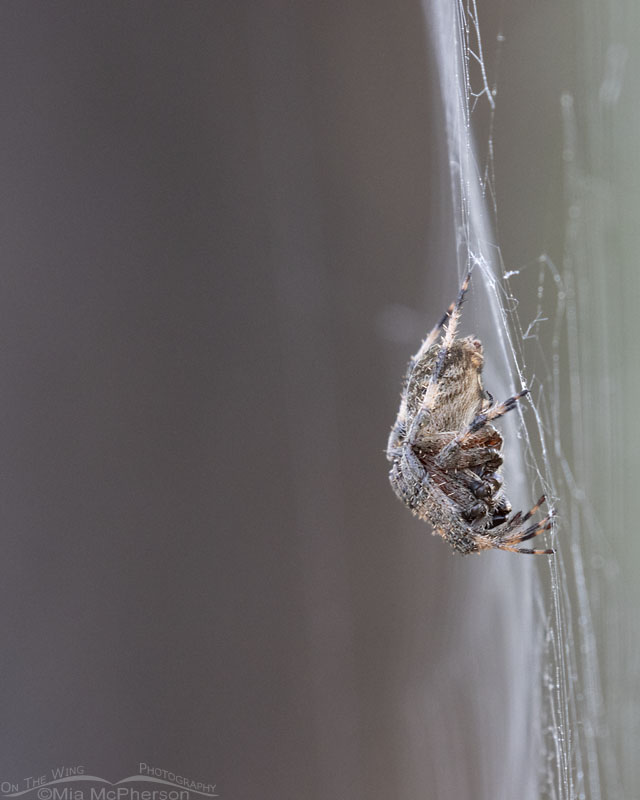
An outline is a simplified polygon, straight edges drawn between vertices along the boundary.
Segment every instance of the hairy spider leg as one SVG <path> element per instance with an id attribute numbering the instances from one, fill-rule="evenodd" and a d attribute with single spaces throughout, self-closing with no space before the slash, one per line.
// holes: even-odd
<path id="1" fill-rule="evenodd" d="M 422 421 L 422 412 L 417 414 L 409 431 L 407 431 L 407 403 L 406 388 L 410 383 L 414 369 L 438 338 L 447 321 L 449 321 L 443 342 L 444 354 L 442 348 L 438 356 L 439 360 L 441 356 L 442 363 L 438 369 L 437 363 L 435 369 L 441 370 L 449 347 L 454 337 L 460 314 L 460 309 L 470 281 L 471 272 L 469 272 L 464 281 L 455 302 L 450 305 L 444 314 L 428 335 L 417 352 L 410 360 L 405 379 L 405 389 L 403 393 L 397 419 L 390 433 L 387 446 L 387 457 L 391 459 L 393 451 L 401 440 L 409 433 L 409 437 L 419 428 Z M 433 400 L 426 406 L 424 399 L 421 411 L 430 410 Z M 430 379 L 430 384 L 425 395 L 426 400 L 432 382 Z"/>
<path id="2" fill-rule="evenodd" d="M 502 438 L 493 426 L 485 425 L 481 430 L 469 433 L 461 441 L 458 436 L 452 436 L 448 442 L 444 441 L 436 458 L 441 468 L 456 469 L 462 466 L 479 466 L 488 461 L 498 461 L 493 470 L 502 463 L 500 448 L 502 444 Z M 422 441 L 429 438 L 417 436 L 415 441 L 418 446 L 422 445 Z"/>
<path id="3" fill-rule="evenodd" d="M 410 447 L 405 444 L 396 449 L 396 457 L 393 462 L 392 474 L 399 480 L 398 486 L 402 489 L 402 498 L 409 507 L 415 510 L 417 501 L 421 492 L 428 491 L 430 480 L 424 466 Z"/>
<path id="4" fill-rule="evenodd" d="M 517 402 L 529 393 L 529 389 L 525 389 L 501 403 L 496 405 L 477 415 L 471 423 L 462 431 L 447 445 L 443 449 L 438 457 L 439 463 L 444 463 L 452 458 L 452 454 L 464 446 L 469 437 L 476 433 L 486 426 L 488 422 L 499 418 L 515 408 Z"/>
<path id="5" fill-rule="evenodd" d="M 506 534 L 494 541 L 494 547 L 524 554 L 547 555 L 556 553 L 554 549 L 538 550 L 533 550 L 526 548 L 517 548 L 516 545 L 535 537 L 552 528 L 552 520 L 555 515 L 555 510 L 551 510 L 549 514 L 537 523 L 515 533 L 508 533 L 520 527 L 535 514 L 546 500 L 546 495 L 542 495 L 537 502 L 523 517 L 521 511 L 513 516 L 512 520 L 506 523 L 504 531 Z"/>
<path id="6" fill-rule="evenodd" d="M 540 535 L 543 531 L 552 529 L 552 520 L 555 515 L 554 512 L 550 512 L 550 514 L 544 517 L 540 522 L 535 525 L 531 526 L 521 533 L 513 537 L 509 537 L 509 543 L 515 544 L 516 543 L 520 543 Z"/>
<path id="7" fill-rule="evenodd" d="M 407 435 L 408 440 L 412 440 L 415 432 L 421 428 L 425 415 L 433 409 L 439 390 L 438 382 L 450 347 L 454 339 L 461 312 L 461 307 L 470 282 L 471 270 L 463 282 L 456 300 L 443 319 L 449 318 L 433 370 L 429 377 L 429 381 L 419 409 L 415 415 Z M 406 419 L 406 409 L 404 401 L 399 415 Z M 415 356 L 410 367 L 409 378 L 413 370 L 418 354 Z M 423 343 L 419 353 L 425 352 Z M 431 332 L 425 343 L 430 339 L 434 331 Z M 437 336 L 436 332 L 434 340 Z"/>
<path id="8" fill-rule="evenodd" d="M 529 394 L 528 388 L 523 390 L 499 404 L 489 408 L 485 411 L 478 414 L 466 430 L 459 435 L 460 439 L 469 434 L 477 431 L 486 425 L 487 422 L 499 418 L 515 408 L 517 402 L 522 398 Z"/>
<path id="9" fill-rule="evenodd" d="M 391 431 L 387 446 L 387 450 L 388 458 L 390 453 L 406 435 L 407 402 L 406 397 L 406 388 L 409 384 L 416 365 L 437 339 L 448 318 L 454 310 L 455 303 L 452 303 L 439 321 L 433 328 L 423 342 L 419 350 L 410 360 L 405 379 L 405 391 L 402 396 L 401 403 L 397 418 Z"/>
<path id="10" fill-rule="evenodd" d="M 432 329 L 423 342 L 419 350 L 411 359 L 408 366 L 404 384 L 406 388 L 411 380 L 415 367 L 428 351 L 438 338 L 447 320 L 453 312 L 456 304 L 452 302 L 439 321 Z M 405 390 L 402 397 L 401 403 L 396 422 L 393 427 L 390 434 L 387 447 L 388 454 L 406 434 L 407 402 Z"/>
<path id="11" fill-rule="evenodd" d="M 542 550 L 538 549 L 521 548 L 516 546 L 496 545 L 496 549 L 500 549 L 512 552 L 521 554 L 538 555 L 555 555 L 555 550 L 552 548 Z"/>
<path id="12" fill-rule="evenodd" d="M 517 516 L 518 520 L 518 526 L 529 520 L 539 509 L 546 501 L 546 496 L 543 494 L 538 500 L 536 504 L 520 519 L 521 512 L 514 516 L 514 521 Z M 511 524 L 513 527 L 513 520 Z"/>
<path id="13" fill-rule="evenodd" d="M 511 529 L 519 523 L 522 516 L 522 511 L 520 510 L 514 514 L 510 520 L 508 520 L 507 524 Z"/>
<path id="14" fill-rule="evenodd" d="M 453 313 L 455 306 L 455 302 L 450 304 L 450 305 L 438 323 L 434 326 L 423 342 L 419 350 L 411 359 L 409 367 L 409 375 L 411 374 L 416 364 L 420 361 L 435 342 L 439 336 L 442 329 L 452 313 Z"/>
<path id="15" fill-rule="evenodd" d="M 544 518 L 523 530 L 504 536 L 499 537 L 497 541 L 501 543 L 510 545 L 519 543 L 535 537 L 544 531 L 550 529 L 552 525 L 552 520 L 555 515 L 555 511 L 551 510 Z"/>
<path id="16" fill-rule="evenodd" d="M 457 298 L 449 315 L 449 320 L 444 333 L 441 344 L 429 382 L 425 395 L 424 402 L 430 409 L 437 393 L 437 386 L 450 347 L 454 340 L 461 313 L 461 309 L 471 278 L 471 272 L 468 272 L 462 284 Z"/>
<path id="17" fill-rule="evenodd" d="M 507 537 L 504 539 L 487 537 L 480 535 L 476 538 L 479 549 L 499 549 L 517 553 L 533 555 L 551 555 L 555 554 L 555 550 L 551 548 L 545 549 L 533 549 L 517 547 L 520 543 L 535 537 L 552 528 L 553 511 L 538 523 L 529 527 L 520 533 Z"/>
<path id="18" fill-rule="evenodd" d="M 451 469 L 456 470 L 473 468 L 491 464 L 491 472 L 495 472 L 500 467 L 503 462 L 502 456 L 498 450 L 492 447 L 475 447 L 470 449 L 458 450 L 452 454 L 452 458 L 443 460 L 438 457 L 436 459 L 439 467 L 443 469 Z M 476 475 L 476 479 L 479 480 L 480 476 Z"/>

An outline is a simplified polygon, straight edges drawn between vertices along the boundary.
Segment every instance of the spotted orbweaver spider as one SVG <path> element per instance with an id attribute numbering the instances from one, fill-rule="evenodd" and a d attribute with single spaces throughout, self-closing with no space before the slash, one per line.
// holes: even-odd
<path id="1" fill-rule="evenodd" d="M 458 553 L 467 554 L 489 549 L 498 549 L 527 554 L 554 554 L 554 549 L 535 550 L 517 546 L 551 528 L 553 511 L 531 526 L 526 524 L 546 501 L 544 494 L 524 516 L 520 511 L 509 517 L 511 506 L 502 489 L 502 436 L 490 423 L 515 408 L 517 402 L 529 392 L 526 388 L 498 405 L 482 386 L 483 349 L 480 341 L 471 337 L 455 339 L 463 301 L 471 276 L 469 272 L 463 283 L 457 298 L 427 337 L 408 365 L 398 416 L 388 440 L 387 457 L 391 464 L 390 481 L 396 495 L 420 518 L 426 520 Z"/>

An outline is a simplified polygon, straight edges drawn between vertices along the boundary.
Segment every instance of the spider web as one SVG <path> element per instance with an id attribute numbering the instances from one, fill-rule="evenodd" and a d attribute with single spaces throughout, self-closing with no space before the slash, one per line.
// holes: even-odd
<path id="1" fill-rule="evenodd" d="M 617 468 L 605 443 L 616 441 L 612 421 L 612 386 L 606 384 L 595 408 L 585 381 L 589 366 L 581 346 L 581 323 L 585 318 L 577 276 L 578 264 L 595 263 L 590 255 L 602 241 L 593 229 L 588 247 L 585 243 L 585 175 L 579 164 L 581 150 L 573 95 L 557 93 L 562 122 L 565 206 L 564 239 L 557 260 L 546 252 L 515 266 L 504 263 L 499 238 L 494 143 L 499 64 L 504 37 L 499 30 L 492 39 L 491 60 L 484 52 L 476 0 L 454 3 L 447 0 L 423 0 L 425 19 L 440 82 L 450 169 L 458 280 L 472 267 L 474 289 L 467 308 L 487 353 L 486 384 L 499 400 L 526 386 L 532 390 L 529 401 L 505 421 L 505 478 L 514 508 L 528 508 L 541 489 L 559 513 L 553 536 L 556 558 L 496 557 L 490 565 L 478 558 L 477 570 L 494 569 L 502 606 L 510 611 L 493 619 L 500 628 L 493 657 L 504 681 L 496 688 L 496 673 L 483 673 L 482 685 L 474 688 L 512 708 L 500 718 L 480 703 L 467 733 L 480 763 L 496 764 L 473 789 L 473 797 L 538 798 L 623 798 L 620 759 L 632 730 L 614 736 L 615 714 L 624 711 L 622 661 L 610 657 L 604 681 L 601 671 L 603 656 L 619 648 L 619 612 L 624 603 L 616 586 L 618 567 L 585 487 L 597 483 L 602 470 L 614 477 Z M 452 648 L 452 660 L 463 650 L 468 655 L 486 630 L 486 605 L 497 601 L 485 596 L 459 620 L 461 642 Z M 608 54 L 610 68 L 600 91 L 600 104 L 615 103 L 620 93 L 622 50 Z M 588 423 L 599 419 L 603 450 L 587 444 Z M 442 796 L 453 789 L 441 776 Z M 594 268 L 590 277 L 593 286 L 602 279 Z M 600 344 L 603 360 L 609 352 L 606 340 Z M 605 510 L 615 516 L 615 502 Z M 606 704 L 603 684 L 609 688 Z"/>

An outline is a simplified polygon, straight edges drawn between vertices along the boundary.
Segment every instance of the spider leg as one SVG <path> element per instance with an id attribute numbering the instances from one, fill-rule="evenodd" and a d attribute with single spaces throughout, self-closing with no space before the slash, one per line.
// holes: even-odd
<path id="1" fill-rule="evenodd" d="M 504 539 L 504 536 L 518 529 L 534 515 L 546 501 L 546 496 L 542 495 L 531 509 L 523 516 L 522 511 L 517 512 L 506 522 L 501 527 L 501 535 Z"/>
<path id="2" fill-rule="evenodd" d="M 458 437 L 454 431 L 426 431 L 422 428 L 416 431 L 413 437 L 409 440 L 412 445 L 428 453 L 433 457 L 437 456 Z M 484 447 L 500 449 L 503 441 L 500 433 L 491 426 L 487 425 L 480 431 L 466 437 L 464 442 L 460 446 L 459 451 L 470 451 Z"/>
<path id="3" fill-rule="evenodd" d="M 449 346 L 454 337 L 460 314 L 460 309 L 471 278 L 471 273 L 469 270 L 461 287 L 456 301 L 451 304 L 439 321 L 432 329 L 423 342 L 419 350 L 412 358 L 410 364 L 410 371 L 416 363 L 420 361 L 435 342 L 440 334 L 448 319 L 450 320 L 446 336 L 448 339 L 447 347 Z"/>
<path id="4" fill-rule="evenodd" d="M 451 345 L 454 340 L 461 313 L 461 309 L 464 298 L 469 286 L 471 276 L 471 272 L 468 272 L 463 282 L 456 300 L 451 310 L 448 314 L 449 319 L 435 363 L 433 370 L 429 378 L 429 382 L 423 400 L 423 408 L 432 409 L 438 392 L 438 383 Z"/>
<path id="5" fill-rule="evenodd" d="M 553 513 L 549 513 L 540 521 L 517 533 L 499 540 L 501 543 L 510 545 L 517 544 L 537 536 L 546 530 L 549 530 L 552 526 Z"/>
<path id="6" fill-rule="evenodd" d="M 503 534 L 495 540 L 494 548 L 527 554 L 555 554 L 554 549 L 536 550 L 516 547 L 521 543 L 537 536 L 546 531 L 551 529 L 555 511 L 552 511 L 537 523 L 509 535 L 508 531 L 519 528 L 534 515 L 547 498 L 543 495 L 533 507 L 523 517 L 520 511 L 506 524 Z"/>
<path id="7" fill-rule="evenodd" d="M 533 549 L 518 547 L 520 543 L 536 536 L 551 528 L 552 526 L 551 517 L 554 515 L 549 515 L 531 529 L 527 529 L 528 532 L 523 533 L 522 537 L 511 537 L 506 540 L 496 539 L 492 539 L 486 536 L 476 536 L 476 543 L 479 550 L 488 549 L 498 549 L 522 554 L 541 555 L 551 555 L 555 554 L 554 548 L 542 549 Z"/>
<path id="8" fill-rule="evenodd" d="M 386 455 L 388 460 L 391 461 L 395 458 L 398 453 L 398 450 L 401 446 L 406 434 L 406 410 L 401 406 L 398 416 L 390 432 L 387 444 Z"/>
<path id="9" fill-rule="evenodd" d="M 423 358 L 426 353 L 435 342 L 446 322 L 454 310 L 455 306 L 455 302 L 450 304 L 450 305 L 438 323 L 434 326 L 423 342 L 419 350 L 411 359 L 409 367 L 409 374 L 410 374 L 415 364 Z"/>
<path id="10" fill-rule="evenodd" d="M 555 555 L 556 551 L 552 548 L 547 549 L 543 550 L 537 549 L 520 548 L 516 546 L 496 545 L 496 548 L 516 553 L 524 554 L 537 555 Z"/>
<path id="11" fill-rule="evenodd" d="M 542 549 L 533 549 L 518 547 L 517 543 L 503 543 L 499 541 L 492 540 L 488 537 L 476 536 L 474 540 L 477 551 L 492 549 L 498 549 L 521 554 L 540 555 L 551 555 L 555 554 L 554 548 Z"/>
<path id="12" fill-rule="evenodd" d="M 429 477 L 424 466 L 408 444 L 404 443 L 395 447 L 390 475 L 390 481 L 397 496 L 415 513 L 419 513 L 424 493 L 428 486 Z"/>
<path id="13" fill-rule="evenodd" d="M 538 500 L 536 504 L 520 519 L 521 512 L 513 516 L 518 517 L 518 524 L 521 524 L 529 520 L 539 509 L 546 501 L 546 496 L 543 494 Z"/>
<path id="14" fill-rule="evenodd" d="M 461 439 L 467 433 L 473 433 L 485 426 L 487 422 L 499 418 L 515 408 L 517 402 L 529 393 L 528 388 L 523 390 L 501 403 L 496 405 L 477 415 L 468 427 L 466 431 L 459 435 Z"/>
<path id="15" fill-rule="evenodd" d="M 470 282 L 471 272 L 469 272 L 463 282 L 456 301 L 451 304 L 443 316 L 425 339 L 417 353 L 411 358 L 405 379 L 405 387 L 397 420 L 405 422 L 408 418 L 407 395 L 407 389 L 410 385 L 416 365 L 420 363 L 428 351 L 436 341 L 442 329 L 449 320 L 437 358 L 418 412 L 414 416 L 406 436 L 410 440 L 421 427 L 433 407 L 438 391 L 438 380 L 442 371 L 448 351 L 454 338 L 460 316 L 462 303 Z M 393 430 L 389 442 L 395 437 Z"/>
<path id="16" fill-rule="evenodd" d="M 397 455 L 393 460 L 393 466 L 391 472 L 391 482 L 395 492 L 418 516 L 431 522 L 428 511 L 433 499 L 427 503 L 428 498 L 433 497 L 435 491 L 439 491 L 446 500 L 456 508 L 463 509 L 462 516 L 469 522 L 485 517 L 488 511 L 488 504 L 474 494 L 474 483 L 481 485 L 477 478 L 471 471 L 462 470 L 451 473 L 436 465 L 429 454 L 405 441 L 397 450 Z M 452 433 L 434 434 L 436 439 L 442 436 L 452 437 Z"/>
<path id="17" fill-rule="evenodd" d="M 420 518 L 430 521 L 427 500 L 433 493 L 436 488 L 456 506 L 467 505 L 472 498 L 468 489 L 460 482 L 456 483 L 447 480 L 442 470 L 431 471 L 421 462 L 411 446 L 405 443 L 401 448 L 401 454 L 394 460 L 390 475 L 391 484 L 397 496 Z"/>
<path id="18" fill-rule="evenodd" d="M 522 512 L 517 512 L 511 519 L 494 529 L 488 528 L 483 531 L 479 531 L 472 536 L 477 550 L 497 549 L 524 554 L 539 555 L 550 555 L 556 552 L 552 549 L 531 549 L 518 546 L 523 542 L 529 540 L 552 528 L 552 521 L 556 513 L 553 509 L 542 520 L 527 527 L 522 526 L 538 511 L 547 498 L 543 495 L 533 507 L 523 516 Z"/>
<path id="19" fill-rule="evenodd" d="M 499 418 L 515 408 L 517 402 L 529 393 L 529 389 L 524 389 L 515 395 L 477 415 L 469 425 L 462 431 L 443 449 L 438 458 L 439 463 L 444 463 L 452 458 L 459 449 L 464 446 L 470 436 L 481 430 L 491 421 Z"/>
<path id="20" fill-rule="evenodd" d="M 440 461 L 439 455 L 455 437 L 455 432 L 427 431 L 419 429 L 413 438 L 408 437 L 406 441 L 423 464 L 431 471 L 435 468 L 439 471 L 455 471 L 468 489 L 480 499 L 494 494 L 501 484 L 501 480 L 494 475 L 500 467 L 503 460 L 500 450 L 502 438 L 498 431 L 488 426 L 479 432 L 467 438 L 465 449 L 456 449 L 448 460 Z"/>
<path id="21" fill-rule="evenodd" d="M 490 529 L 501 527 L 507 522 L 508 516 L 512 509 L 508 500 L 500 490 L 497 490 L 494 505 L 491 511 L 491 518 L 488 527 Z"/>
<path id="22" fill-rule="evenodd" d="M 503 462 L 503 458 L 499 451 L 492 447 L 475 447 L 477 448 L 455 450 L 450 453 L 450 457 L 437 459 L 438 464 L 441 468 L 457 470 L 475 467 L 487 467 L 488 472 L 492 473 L 499 469 Z"/>
<path id="23" fill-rule="evenodd" d="M 510 529 L 513 529 L 516 524 L 519 524 L 520 521 L 522 516 L 522 511 L 517 511 L 513 516 L 507 523 Z"/>
<path id="24" fill-rule="evenodd" d="M 501 477 L 497 474 L 503 460 L 500 451 L 502 440 L 500 433 L 491 426 L 487 426 L 479 432 L 469 436 L 465 443 L 465 449 L 459 448 L 452 452 L 450 457 L 441 462 L 438 457 L 441 452 L 455 437 L 455 432 L 427 432 L 423 429 L 419 430 L 414 438 L 406 442 L 431 474 L 450 473 L 448 480 L 451 485 L 459 484 L 481 504 L 476 503 L 478 515 L 483 516 L 490 509 L 492 516 L 492 527 L 503 524 L 512 508 L 506 500 L 502 504 L 503 515 L 494 521 L 493 517 L 498 511 L 499 493 L 502 483 Z"/>

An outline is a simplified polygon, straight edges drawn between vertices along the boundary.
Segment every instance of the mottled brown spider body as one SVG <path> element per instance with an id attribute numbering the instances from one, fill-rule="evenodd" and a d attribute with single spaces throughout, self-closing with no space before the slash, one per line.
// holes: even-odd
<path id="1" fill-rule="evenodd" d="M 521 511 L 509 518 L 511 507 L 502 490 L 502 436 L 489 422 L 500 417 L 515 407 L 518 400 L 527 394 L 525 390 L 497 405 L 482 386 L 483 351 L 481 342 L 474 338 L 456 339 L 455 334 L 462 304 L 470 279 L 468 274 L 456 301 L 429 335 L 409 364 L 397 420 L 391 432 L 387 448 L 387 458 L 391 462 L 390 481 L 395 493 L 416 515 L 425 520 L 459 553 L 466 554 L 486 549 L 501 549 L 530 554 L 552 554 L 554 550 L 532 550 L 516 547 L 522 542 L 536 536 L 551 527 L 552 513 L 536 524 L 526 524 L 545 501 L 544 495 L 525 516 Z"/>

